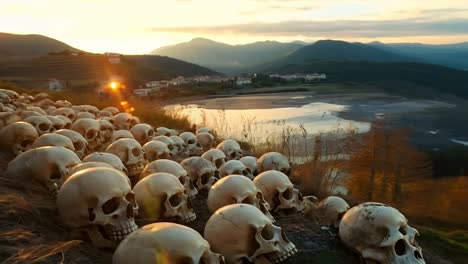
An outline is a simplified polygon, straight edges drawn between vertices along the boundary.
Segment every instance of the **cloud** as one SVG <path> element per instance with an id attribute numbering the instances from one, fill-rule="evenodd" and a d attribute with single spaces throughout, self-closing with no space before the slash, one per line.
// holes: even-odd
<path id="1" fill-rule="evenodd" d="M 146 29 L 149 31 L 158 32 L 181 33 L 212 34 L 235 34 L 252 35 L 275 36 L 295 36 L 300 35 L 308 37 L 357 37 L 362 38 L 389 37 L 423 36 L 448 35 L 467 35 L 468 19 L 464 19 L 428 20 L 425 18 L 412 18 L 414 19 L 392 20 L 348 20 L 326 21 L 300 20 L 302 21 L 288 21 L 269 23 L 256 22 L 241 24 L 235 24 L 215 26 L 193 26 L 171 27 L 154 27 Z"/>

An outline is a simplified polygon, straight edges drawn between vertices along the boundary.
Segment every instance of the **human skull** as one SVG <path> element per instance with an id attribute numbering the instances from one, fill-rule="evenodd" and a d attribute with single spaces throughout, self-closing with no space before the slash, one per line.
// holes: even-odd
<path id="1" fill-rule="evenodd" d="M 160 136 L 164 136 L 171 137 L 173 134 L 172 130 L 168 128 L 164 127 L 160 127 L 156 128 L 156 135 Z"/>
<path id="2" fill-rule="evenodd" d="M 71 168 L 80 163 L 81 161 L 75 153 L 62 147 L 48 146 L 29 150 L 19 155 L 8 164 L 7 174 L 21 182 L 31 180 L 35 180 L 47 188 L 51 192 L 55 194 L 56 192 L 61 186 L 70 172 Z"/>
<path id="3" fill-rule="evenodd" d="M 57 115 L 56 117 L 63 121 L 63 126 L 62 128 L 66 129 L 70 129 L 72 125 L 72 121 L 69 118 L 62 115 Z"/>
<path id="4" fill-rule="evenodd" d="M 293 185 L 289 179 L 284 173 L 274 170 L 270 170 L 262 173 L 255 177 L 253 181 L 254 185 L 262 192 L 266 200 L 269 204 L 272 211 L 277 212 L 283 212 L 287 213 L 294 212 L 299 212 L 304 210 L 304 201 L 302 195 L 299 190 L 295 189 Z"/>
<path id="5" fill-rule="evenodd" d="M 98 121 L 100 126 L 100 130 L 101 142 L 104 144 L 110 143 L 114 132 L 114 128 L 112 124 L 108 121 L 103 119 L 100 119 L 96 121 Z"/>
<path id="6" fill-rule="evenodd" d="M 180 163 L 187 172 L 193 183 L 199 192 L 208 192 L 211 187 L 219 178 L 219 173 L 214 164 L 203 158 L 199 157 L 191 157 L 185 159 Z"/>
<path id="7" fill-rule="evenodd" d="M 170 138 L 166 136 L 157 136 L 153 138 L 153 140 L 162 142 L 166 144 L 171 154 L 171 156 L 176 156 L 178 152 L 178 150 L 174 145 L 174 143 L 171 138 Z"/>
<path id="8" fill-rule="evenodd" d="M 85 162 L 77 165 L 72 168 L 69 174 L 70 176 L 79 171 L 84 170 L 90 168 L 104 167 L 107 168 L 113 168 L 110 164 L 102 162 Z"/>
<path id="9" fill-rule="evenodd" d="M 237 160 L 230 160 L 222 165 L 219 169 L 220 177 L 222 178 L 228 175 L 234 174 L 243 175 L 248 178 L 252 180 L 253 178 L 252 174 L 249 168 L 248 168 L 241 162 Z"/>
<path id="10" fill-rule="evenodd" d="M 99 112 L 99 110 L 96 106 L 90 105 L 83 105 L 81 106 L 83 110 L 87 112 L 92 114 L 95 118 Z"/>
<path id="11" fill-rule="evenodd" d="M 53 133 L 48 133 L 50 134 L 45 134 L 37 138 L 33 143 L 31 147 L 33 148 L 37 148 L 45 146 L 52 146 L 63 147 L 68 149 L 72 151 L 75 151 L 72 141 L 67 137 L 59 134 Z"/>
<path id="12" fill-rule="evenodd" d="M 421 263 L 425 263 L 422 253 L 422 249 L 418 245 L 415 238 L 419 234 L 417 230 L 409 226 L 406 218 L 395 208 L 379 203 L 368 202 L 353 207 L 344 214 L 339 226 L 339 236 L 342 242 L 348 247 L 359 253 L 366 262 L 392 264 Z"/>
<path id="13" fill-rule="evenodd" d="M 119 112 L 118 108 L 114 107 L 107 107 L 101 110 L 102 111 L 110 112 L 113 115 L 115 115 L 119 113 L 120 111 Z"/>
<path id="14" fill-rule="evenodd" d="M 245 166 L 251 170 L 253 177 L 257 176 L 258 175 L 257 166 L 257 158 L 252 156 L 245 156 L 240 159 L 240 163 L 241 161 Z"/>
<path id="15" fill-rule="evenodd" d="M 28 106 L 27 109 L 28 110 L 36 112 L 41 114 L 42 115 L 47 115 L 47 114 L 44 110 L 39 107 L 35 106 Z"/>
<path id="16" fill-rule="evenodd" d="M 0 129 L 6 126 L 15 122 L 21 121 L 21 119 L 16 113 L 6 112 L 0 112 Z"/>
<path id="17" fill-rule="evenodd" d="M 116 130 L 118 131 L 114 131 L 112 136 L 111 138 L 111 142 L 114 142 L 122 138 L 129 138 L 134 139 L 134 137 L 132 133 L 130 131 L 126 130 Z"/>
<path id="18" fill-rule="evenodd" d="M 216 148 L 224 152 L 226 156 L 229 160 L 236 159 L 234 160 L 238 160 L 243 157 L 242 152 L 242 151 L 237 141 L 231 140 L 228 139 L 223 141 L 219 144 L 218 144 Z"/>
<path id="19" fill-rule="evenodd" d="M 177 156 L 180 157 L 185 158 L 189 156 L 189 149 L 188 151 L 187 146 L 185 143 L 183 139 L 178 136 L 170 136 L 170 139 L 173 141 L 175 149 L 176 149 Z"/>
<path id="20" fill-rule="evenodd" d="M 96 118 L 95 115 L 91 114 L 93 113 L 85 112 L 79 112 L 78 114 L 77 112 L 76 119 L 77 120 L 83 118 L 95 119 Z"/>
<path id="21" fill-rule="evenodd" d="M 58 100 L 55 102 L 55 106 L 59 108 L 62 107 L 71 107 L 72 105 L 69 101 L 65 100 Z"/>
<path id="22" fill-rule="evenodd" d="M 52 126 L 52 122 L 45 116 L 30 116 L 32 117 L 25 118 L 24 121 L 28 123 L 29 123 L 35 127 L 38 133 L 38 135 L 42 135 L 47 133 L 51 133 L 55 131 L 53 127 Z"/>
<path id="23" fill-rule="evenodd" d="M 134 185 L 147 162 L 144 159 L 144 153 L 142 149 L 140 144 L 135 139 L 127 138 L 123 138 L 114 142 L 107 147 L 106 152 L 111 153 L 119 157 L 125 166 L 128 172 L 127 174 L 131 180 Z"/>
<path id="24" fill-rule="evenodd" d="M 200 144 L 197 139 L 196 135 L 190 132 L 184 132 L 179 135 L 179 136 L 185 143 L 189 152 L 189 155 L 192 156 L 200 156 L 203 154 L 203 150 Z"/>
<path id="25" fill-rule="evenodd" d="M 196 138 L 199 143 L 201 146 L 204 152 L 208 151 L 208 150 L 213 148 L 215 145 L 215 139 L 213 135 L 207 132 L 204 132 L 196 134 Z"/>
<path id="26" fill-rule="evenodd" d="M 273 225 L 272 221 L 256 207 L 249 204 L 231 204 L 216 211 L 209 219 L 206 224 L 204 234 L 205 239 L 209 242 L 214 251 L 220 253 L 226 258 L 226 262 L 239 264 L 248 261 L 251 263 L 277 263 L 285 260 L 297 252 L 295 245 L 290 241 L 280 227 Z"/>
<path id="27" fill-rule="evenodd" d="M 97 117 L 102 118 L 100 117 L 105 117 L 112 118 L 112 116 L 113 116 L 111 112 L 106 111 L 102 110 L 101 109 L 97 115 Z"/>
<path id="28" fill-rule="evenodd" d="M 73 130 L 79 133 L 87 140 L 88 144 L 88 152 L 98 151 L 102 145 L 100 133 L 100 125 L 98 121 L 94 119 L 86 118 L 80 118 L 82 119 L 77 119 L 73 124 L 71 128 Z"/>
<path id="29" fill-rule="evenodd" d="M 43 114 L 33 111 L 27 110 L 23 110 L 25 111 L 21 111 L 20 115 L 19 115 L 22 120 L 23 120 L 30 117 L 37 116 L 43 116 Z"/>
<path id="30" fill-rule="evenodd" d="M 238 203 L 251 204 L 259 209 L 269 218 L 274 222 L 275 220 L 268 210 L 270 209 L 268 203 L 264 200 L 263 195 L 260 190 L 258 190 L 251 180 L 241 175 L 229 175 L 216 182 L 211 188 L 208 195 L 207 202 L 209 210 L 213 213 L 220 208 L 227 205 Z"/>
<path id="31" fill-rule="evenodd" d="M 88 143 L 84 137 L 79 133 L 73 130 L 67 129 L 62 129 L 55 132 L 57 134 L 62 135 L 67 137 L 71 140 L 75 150 L 75 152 L 80 159 L 83 158 L 86 152 L 88 147 Z"/>
<path id="32" fill-rule="evenodd" d="M 167 173 L 155 173 L 147 176 L 141 180 L 134 186 L 133 191 L 135 192 L 136 202 L 140 205 L 139 216 L 146 221 L 167 221 L 183 223 L 187 223 L 196 219 L 196 215 L 189 200 L 184 187 L 180 182 L 178 178 L 171 174 Z"/>
<path id="33" fill-rule="evenodd" d="M 202 128 L 197 129 L 195 134 L 205 133 L 209 133 L 213 135 L 213 136 L 216 141 L 216 136 L 217 136 L 215 131 L 212 129 L 208 127 L 200 127 Z"/>
<path id="34" fill-rule="evenodd" d="M 104 152 L 95 152 L 90 154 L 83 158 L 83 163 L 88 162 L 101 162 L 106 163 L 110 165 L 114 168 L 125 173 L 125 174 L 129 174 L 123 163 L 119 157 L 113 154 Z"/>
<path id="35" fill-rule="evenodd" d="M 115 169 L 109 168 L 99 167 L 82 170 L 70 176 L 59 191 L 57 198 L 57 204 L 58 210 L 64 224 L 69 228 L 76 231 L 86 231 L 94 246 L 101 248 L 112 248 L 117 246 L 119 242 L 129 234 L 137 229 L 134 218 L 138 213 L 138 206 L 136 202 L 134 193 L 131 189 L 129 179 L 121 172 Z"/>
<path id="36" fill-rule="evenodd" d="M 73 122 L 76 118 L 76 114 L 74 110 L 68 107 L 61 107 L 56 109 L 51 112 L 50 111 L 50 115 L 55 115 L 53 116 L 60 115 L 65 116 Z"/>
<path id="37" fill-rule="evenodd" d="M 338 228 L 342 217 L 350 207 L 346 201 L 340 197 L 334 196 L 329 196 L 323 200 L 318 204 L 318 208 L 321 220 L 322 225 L 332 226 Z"/>
<path id="38" fill-rule="evenodd" d="M 116 130 L 130 130 L 133 126 L 137 124 L 138 122 L 131 114 L 127 113 L 119 113 L 115 115 L 114 114 L 113 120 L 114 122 L 113 123 Z"/>
<path id="39" fill-rule="evenodd" d="M 228 161 L 228 160 L 224 152 L 218 149 L 211 149 L 201 155 L 201 157 L 206 159 L 213 163 L 218 169 L 224 164 Z"/>
<path id="40" fill-rule="evenodd" d="M 153 138 L 155 133 L 153 127 L 147 124 L 141 123 L 137 124 L 130 129 L 130 131 L 136 140 L 142 145 L 143 145 L 148 142 Z"/>
<path id="41" fill-rule="evenodd" d="M 21 122 L 15 122 L 4 127 L 0 131 L 0 145 L 4 148 L 11 150 L 16 156 L 27 150 L 31 148 L 32 143 L 38 138 L 38 134 L 36 129 L 29 123 L 20 121 Z"/>
<path id="42" fill-rule="evenodd" d="M 169 159 L 171 155 L 169 150 L 167 147 L 167 145 L 162 142 L 158 141 L 150 141 L 142 146 L 144 153 L 146 161 L 150 162 L 161 159 Z"/>
<path id="43" fill-rule="evenodd" d="M 178 163 L 174 161 L 166 159 L 159 159 L 161 160 L 156 160 L 146 165 L 140 176 L 140 180 L 141 179 L 151 174 L 156 173 L 162 172 L 169 173 L 177 177 L 182 185 L 183 185 L 189 198 L 194 198 L 198 193 L 198 192 L 187 173 L 187 171 Z"/>
<path id="44" fill-rule="evenodd" d="M 290 171 L 290 166 L 287 157 L 277 152 L 268 152 L 261 156 L 258 160 L 257 165 L 257 169 L 258 173 L 262 173 L 262 172 L 270 170 L 274 170 L 279 171 L 287 175 L 289 175 Z"/>
<path id="45" fill-rule="evenodd" d="M 144 264 L 154 264 L 161 263 L 161 256 L 164 256 L 163 263 L 187 263 L 220 264 L 224 264 L 224 259 L 221 255 L 211 252 L 209 243 L 196 231 L 186 226 L 173 223 L 162 222 L 147 225 L 135 231 L 120 243 L 114 254 L 112 264 L 119 264 L 135 263 Z"/>

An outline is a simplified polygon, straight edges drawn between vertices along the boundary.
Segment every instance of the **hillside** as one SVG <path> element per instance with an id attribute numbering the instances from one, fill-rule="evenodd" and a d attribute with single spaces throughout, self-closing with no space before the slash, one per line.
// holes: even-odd
<path id="1" fill-rule="evenodd" d="M 424 95 L 429 95 L 432 89 L 439 93 L 452 94 L 466 98 L 468 98 L 468 72 L 437 65 L 409 62 L 381 62 L 359 61 L 320 61 L 318 62 L 311 62 L 304 64 L 291 64 L 280 67 L 272 71 L 284 74 L 295 73 L 323 72 L 327 74 L 327 81 L 336 82 L 379 83 L 390 92 L 407 93 L 411 93 L 414 95 Z"/>
<path id="2" fill-rule="evenodd" d="M 162 70 L 160 71 L 165 71 L 171 75 L 176 76 L 185 76 L 187 77 L 203 75 L 218 75 L 219 73 L 207 68 L 191 63 L 167 57 L 163 56 L 149 55 L 127 55 L 125 57 L 141 65 L 142 66 Z"/>
<path id="3" fill-rule="evenodd" d="M 255 65 L 265 63 L 280 58 L 289 54 L 295 50 L 303 46 L 303 44 L 297 43 L 283 43 L 272 41 L 265 41 L 242 45 L 230 45 L 201 38 L 197 38 L 187 42 L 160 48 L 152 52 L 152 54 L 166 56 L 187 61 L 205 66 L 221 72 L 234 73 L 241 71 L 248 67 Z"/>
<path id="4" fill-rule="evenodd" d="M 65 50 L 78 50 L 66 44 L 55 39 L 40 35 L 23 35 L 4 33 L 0 33 L 0 57 L 34 57 L 46 55 L 51 52 L 57 52 Z"/>

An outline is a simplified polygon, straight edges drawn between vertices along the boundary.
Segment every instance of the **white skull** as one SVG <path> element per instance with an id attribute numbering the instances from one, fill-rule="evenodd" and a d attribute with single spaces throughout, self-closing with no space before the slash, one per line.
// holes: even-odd
<path id="1" fill-rule="evenodd" d="M 116 130 L 118 131 L 114 131 L 112 136 L 111 138 L 111 142 L 114 142 L 122 138 L 129 138 L 134 139 L 134 137 L 132 133 L 130 131 L 126 130 Z"/>
<path id="2" fill-rule="evenodd" d="M 91 114 L 93 113 L 85 112 L 81 112 L 77 113 L 75 121 L 76 120 L 83 118 L 95 119 L 96 118 L 95 115 Z"/>
<path id="3" fill-rule="evenodd" d="M 275 220 L 268 210 L 270 209 L 268 203 L 264 200 L 263 195 L 260 190 L 258 190 L 251 180 L 241 175 L 229 175 L 216 182 L 211 188 L 208 195 L 207 202 L 209 210 L 213 213 L 217 210 L 227 205 L 238 203 L 251 204 L 259 209 L 269 218 L 274 222 Z"/>
<path id="4" fill-rule="evenodd" d="M 28 105 L 27 110 L 33 111 L 39 113 L 43 115 L 47 115 L 47 114 L 44 110 L 39 107 L 35 106 L 29 106 Z"/>
<path id="5" fill-rule="evenodd" d="M 199 192 L 208 192 L 211 187 L 219 178 L 219 173 L 214 164 L 203 158 L 199 157 L 192 157 L 182 160 L 181 164 L 187 172 L 193 183 Z"/>
<path id="6" fill-rule="evenodd" d="M 215 139 L 213 135 L 207 132 L 204 132 L 196 134 L 196 138 L 199 143 L 201 146 L 204 152 L 208 151 L 208 150 L 213 148 L 215 145 Z"/>
<path id="7" fill-rule="evenodd" d="M 164 256 L 163 263 L 187 263 L 220 264 L 224 263 L 223 257 L 211 251 L 209 243 L 196 231 L 188 227 L 178 224 L 161 222 L 147 225 L 135 231 L 120 243 L 114 254 L 112 264 L 126 264 L 130 263 L 149 264 L 154 264 L 161 263 L 161 257 Z"/>
<path id="8" fill-rule="evenodd" d="M 145 220 L 153 222 L 162 220 L 167 221 L 183 223 L 187 223 L 196 219 L 196 215 L 189 200 L 184 187 L 180 182 L 178 178 L 171 174 L 167 173 L 155 173 L 147 176 L 141 180 L 134 186 L 133 191 L 135 192 L 136 202 L 140 205 L 139 216 Z"/>
<path id="9" fill-rule="evenodd" d="M 247 260 L 251 263 L 277 263 L 283 261 L 297 252 L 295 245 L 289 240 L 280 227 L 273 225 L 272 221 L 266 216 L 256 207 L 248 204 L 233 204 L 221 208 L 214 213 L 209 219 L 206 224 L 204 234 L 205 239 L 209 242 L 214 251 L 220 253 L 226 258 L 226 262 L 239 264 L 243 263 Z"/>
<path id="10" fill-rule="evenodd" d="M 302 195 L 299 190 L 295 189 L 293 185 L 289 179 L 284 173 L 274 170 L 270 170 L 262 173 L 254 178 L 253 182 L 258 189 L 263 193 L 265 200 L 269 203 L 270 207 L 274 212 L 278 212 L 282 211 L 286 213 L 295 212 L 299 212 L 303 210 L 305 206 L 304 201 Z"/>
<path id="11" fill-rule="evenodd" d="M 54 134 L 50 133 L 49 134 L 45 134 L 37 138 L 32 145 L 32 148 L 37 148 L 45 146 L 52 146 L 63 147 L 68 149 L 72 151 L 75 151 L 73 144 L 73 142 L 67 137 L 59 134 L 53 133 Z"/>
<path id="12" fill-rule="evenodd" d="M 83 111 L 90 113 L 91 113 L 95 118 L 98 113 L 99 113 L 99 109 L 97 107 L 90 105 L 81 105 L 80 107 L 82 112 Z"/>
<path id="13" fill-rule="evenodd" d="M 38 133 L 36 129 L 30 124 L 25 122 L 19 121 L 21 122 L 15 122 L 4 127 L 0 131 L 0 145 L 4 148 L 11 150 L 16 156 L 27 150 L 31 148 L 32 143 L 38 138 Z"/>
<path id="14" fill-rule="evenodd" d="M 171 155 L 169 150 L 167 147 L 167 145 L 162 142 L 158 141 L 151 141 L 142 146 L 144 153 L 146 161 L 150 162 L 161 159 L 169 159 Z"/>
<path id="15" fill-rule="evenodd" d="M 114 128 L 112 124 L 108 121 L 103 119 L 100 119 L 96 121 L 98 121 L 100 126 L 100 130 L 101 142 L 104 144 L 106 144 L 111 142 L 111 139 L 114 133 Z"/>
<path id="16" fill-rule="evenodd" d="M 287 157 L 277 152 L 268 152 L 261 156 L 258 160 L 257 165 L 257 169 L 258 173 L 262 173 L 262 172 L 270 170 L 274 170 L 279 171 L 287 175 L 289 175 L 290 171 L 290 166 Z"/>
<path id="17" fill-rule="evenodd" d="M 131 114 L 127 113 L 119 113 L 115 115 L 114 114 L 113 120 L 114 122 L 113 123 L 116 130 L 128 130 L 132 127 L 138 123 L 138 122 Z"/>
<path id="18" fill-rule="evenodd" d="M 350 207 L 346 201 L 340 197 L 334 196 L 329 196 L 323 200 L 318 204 L 318 208 L 320 216 L 320 221 L 322 225 L 332 226 L 338 229 L 341 219 L 345 213 Z"/>
<path id="19" fill-rule="evenodd" d="M 171 154 L 171 156 L 176 156 L 178 151 L 178 150 L 174 145 L 174 143 L 171 138 L 170 138 L 166 136 L 157 136 L 153 138 L 153 140 L 162 142 L 166 144 Z"/>
<path id="20" fill-rule="evenodd" d="M 73 124 L 71 128 L 73 130 L 79 133 L 87 140 L 88 144 L 88 152 L 98 151 L 102 145 L 100 133 L 100 125 L 98 121 L 94 119 L 86 118 L 80 118 L 82 119 L 77 119 Z"/>
<path id="21" fill-rule="evenodd" d="M 23 120 L 30 117 L 37 116 L 43 116 L 43 114 L 33 111 L 27 110 L 23 110 L 25 111 L 21 111 L 20 116 L 21 119 Z"/>
<path id="22" fill-rule="evenodd" d="M 75 151 L 75 152 L 80 159 L 83 158 L 86 152 L 88 147 L 88 143 L 84 137 L 79 133 L 75 131 L 68 129 L 62 129 L 57 131 L 54 133 L 59 134 L 67 137 L 72 141 Z"/>
<path id="23" fill-rule="evenodd" d="M 69 101 L 65 100 L 58 100 L 55 102 L 55 106 L 60 108 L 61 107 L 71 107 L 72 105 Z"/>
<path id="24" fill-rule="evenodd" d="M 240 163 L 241 161 L 245 166 L 251 170 L 252 174 L 254 177 L 258 175 L 257 166 L 257 158 L 252 156 L 245 156 L 240 159 Z"/>
<path id="25" fill-rule="evenodd" d="M 188 151 L 187 146 L 185 143 L 183 139 L 178 136 L 170 136 L 170 138 L 173 142 L 176 149 L 177 156 L 185 158 L 189 156 L 189 149 Z"/>
<path id="26" fill-rule="evenodd" d="M 160 136 L 164 136 L 171 137 L 173 135 L 173 131 L 171 129 L 164 127 L 160 127 L 156 128 L 156 135 Z"/>
<path id="27" fill-rule="evenodd" d="M 228 175 L 235 174 L 239 175 L 243 175 L 248 178 L 252 180 L 253 178 L 252 174 L 249 168 L 248 168 L 241 162 L 237 160 L 230 160 L 222 165 L 219 169 L 220 177 L 222 178 Z"/>
<path id="28" fill-rule="evenodd" d="M 189 152 L 189 155 L 192 156 L 201 156 L 203 153 L 202 147 L 201 146 L 197 139 L 196 135 L 190 132 L 184 132 L 179 135 L 179 136 L 185 143 Z"/>
<path id="29" fill-rule="evenodd" d="M 101 109 L 97 115 L 97 117 L 102 118 L 100 117 L 105 117 L 112 118 L 113 114 L 110 112 L 102 110 Z"/>
<path id="30" fill-rule="evenodd" d="M 136 140 L 142 145 L 143 145 L 148 142 L 154 137 L 155 133 L 153 127 L 147 124 L 141 123 L 142 124 L 137 124 L 130 129 L 130 131 Z"/>
<path id="31" fill-rule="evenodd" d="M 195 134 L 206 133 L 204 132 L 209 133 L 213 135 L 214 139 L 216 139 L 216 132 L 212 129 L 208 127 L 202 127 L 198 129 L 197 129 Z"/>
<path id="32" fill-rule="evenodd" d="M 86 231 L 94 246 L 101 248 L 112 248 L 117 246 L 117 244 L 129 234 L 138 228 L 133 219 L 138 212 L 138 206 L 135 201 L 135 196 L 131 189 L 129 179 L 121 172 L 115 169 L 100 167 L 82 170 L 70 176 L 59 191 L 57 198 L 57 204 L 58 210 L 64 224 L 69 228 L 76 231 Z"/>
<path id="33" fill-rule="evenodd" d="M 53 127 L 52 126 L 52 122 L 45 116 L 30 116 L 32 117 L 25 118 L 24 121 L 29 123 L 35 127 L 39 135 L 42 135 L 47 133 L 51 133 L 55 131 Z"/>
<path id="34" fill-rule="evenodd" d="M 60 119 L 61 121 L 62 119 L 63 124 L 63 128 L 66 129 L 70 129 L 72 125 L 72 121 L 69 118 L 62 115 L 57 115 L 56 117 Z"/>
<path id="35" fill-rule="evenodd" d="M 15 122 L 21 121 L 21 119 L 16 113 L 6 112 L 0 112 L 0 129 L 6 126 Z"/>
<path id="36" fill-rule="evenodd" d="M 236 159 L 234 160 L 238 160 L 243 157 L 242 152 L 242 151 L 237 141 L 231 140 L 228 139 L 221 142 L 216 148 L 224 152 L 226 156 L 229 160 Z"/>
<path id="37" fill-rule="evenodd" d="M 224 153 L 224 152 L 218 149 L 211 149 L 204 153 L 201 157 L 206 159 L 213 163 L 218 169 L 226 162 L 229 161 Z"/>
<path id="38" fill-rule="evenodd" d="M 71 175 L 70 176 L 79 171 L 84 170 L 90 168 L 104 167 L 107 168 L 113 168 L 110 164 L 102 162 L 85 162 L 77 165 L 72 168 L 69 175 Z"/>
<path id="39" fill-rule="evenodd" d="M 115 115 L 119 113 L 120 111 L 119 112 L 118 108 L 114 107 L 107 107 L 101 110 L 102 111 L 110 112 L 113 115 Z"/>
<path id="40" fill-rule="evenodd" d="M 72 167 L 73 167 L 81 162 L 77 155 L 73 152 L 62 147 L 47 146 L 29 150 L 19 155 L 8 164 L 7 174 L 20 182 L 30 180 L 35 180 L 46 187 L 50 191 L 54 193 L 58 190 L 68 176 Z"/>
<path id="41" fill-rule="evenodd" d="M 123 138 L 114 142 L 107 147 L 106 152 L 111 153 L 119 157 L 125 166 L 128 172 L 127 174 L 131 180 L 134 185 L 147 162 L 144 159 L 144 153 L 142 149 L 140 144 L 135 139 L 127 138 Z"/>
<path id="42" fill-rule="evenodd" d="M 76 118 L 76 114 L 74 110 L 68 107 L 62 107 L 57 109 L 56 109 L 51 112 L 50 111 L 50 115 L 61 115 L 66 117 L 72 121 L 73 122 Z"/>
<path id="43" fill-rule="evenodd" d="M 196 189 L 188 175 L 186 170 L 178 163 L 174 161 L 166 159 L 161 159 L 152 162 L 146 165 L 140 176 L 140 180 L 141 179 L 151 174 L 161 172 L 169 173 L 177 177 L 182 185 L 183 185 L 189 198 L 194 198 L 198 193 L 197 189 Z"/>
<path id="44" fill-rule="evenodd" d="M 82 162 L 101 162 L 106 163 L 110 165 L 114 168 L 125 173 L 125 174 L 129 174 L 123 163 L 119 157 L 113 154 L 104 152 L 95 152 L 90 154 L 83 158 Z"/>
<path id="45" fill-rule="evenodd" d="M 353 207 L 344 214 L 339 226 L 339 236 L 341 240 L 345 245 L 359 253 L 364 260 L 378 263 L 392 264 L 425 263 L 422 254 L 422 250 L 416 242 L 415 237 L 419 234 L 417 230 L 409 226 L 406 218 L 396 209 L 380 203 L 367 202 Z"/>

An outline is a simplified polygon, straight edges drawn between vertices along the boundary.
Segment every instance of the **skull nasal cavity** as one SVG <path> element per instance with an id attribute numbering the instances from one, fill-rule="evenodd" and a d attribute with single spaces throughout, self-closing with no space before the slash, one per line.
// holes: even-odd
<path id="1" fill-rule="evenodd" d="M 273 239 L 274 235 L 273 232 L 272 227 L 271 225 L 267 225 L 262 229 L 261 234 L 261 235 L 265 240 L 269 240 Z"/>
<path id="2" fill-rule="evenodd" d="M 102 209 L 103 213 L 107 215 L 112 213 L 118 209 L 120 202 L 119 203 L 120 199 L 117 197 L 113 197 L 113 198 L 107 201 L 102 205 Z"/>
<path id="3" fill-rule="evenodd" d="M 405 254 L 406 252 L 406 244 L 404 240 L 402 239 L 401 239 L 397 241 L 395 245 L 395 253 L 399 256 L 401 256 Z"/>
<path id="4" fill-rule="evenodd" d="M 88 131 L 86 134 L 86 138 L 89 139 L 93 139 L 95 136 L 95 132 L 92 130 Z"/>
<path id="5" fill-rule="evenodd" d="M 415 258 L 418 259 L 422 259 L 422 256 L 419 251 L 415 250 L 414 253 Z"/>
<path id="6" fill-rule="evenodd" d="M 172 196 L 171 196 L 169 200 L 170 203 L 172 207 L 175 207 L 179 205 L 182 201 L 181 197 L 179 196 L 181 195 L 176 194 Z"/>

